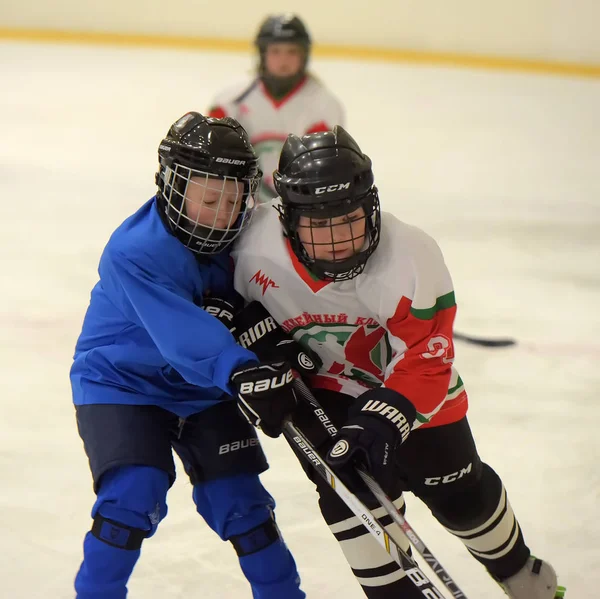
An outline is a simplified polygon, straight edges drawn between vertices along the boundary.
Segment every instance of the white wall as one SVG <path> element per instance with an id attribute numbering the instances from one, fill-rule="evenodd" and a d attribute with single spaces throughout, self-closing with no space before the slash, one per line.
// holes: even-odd
<path id="1" fill-rule="evenodd" d="M 105 32 L 139 33 L 251 39 L 263 15 L 288 9 L 296 11 L 306 20 L 317 42 L 331 44 L 360 45 L 420 50 L 480 54 L 600 64 L 600 0 L 305 0 L 285 4 L 278 0 L 233 0 L 218 2 L 209 0 L 0 0 L 0 28 L 37 28 Z"/>

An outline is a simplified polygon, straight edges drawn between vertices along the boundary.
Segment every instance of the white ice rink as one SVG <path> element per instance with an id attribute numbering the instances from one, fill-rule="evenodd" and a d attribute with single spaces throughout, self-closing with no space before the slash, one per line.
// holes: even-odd
<path id="1" fill-rule="evenodd" d="M 600 584 L 600 81 L 415 66 L 314 60 L 314 70 L 346 101 L 349 131 L 372 158 L 384 209 L 425 229 L 439 240 L 454 278 L 459 306 L 457 330 L 476 335 L 510 335 L 519 339 L 517 348 L 496 351 L 457 344 L 457 365 L 470 393 L 470 419 L 481 454 L 502 476 L 530 547 L 555 565 L 571 599 L 598 599 Z M 157 146 L 172 121 L 188 110 L 206 110 L 213 93 L 252 66 L 248 56 L 159 50 L 21 44 L 0 42 L 0 209 L 2 393 L 0 399 L 0 597 L 8 599 L 73 599 L 72 580 L 79 564 L 93 496 L 86 459 L 76 430 L 68 376 L 73 348 L 94 282 L 99 255 L 111 231 L 153 193 Z M 195 513 L 189 482 L 181 476 L 169 495 L 169 516 L 148 543 L 130 584 L 131 599 L 211 599 L 251 597 L 230 546 L 218 540 Z M 272 468 L 263 480 L 277 499 L 279 524 L 297 560 L 309 599 L 361 599 L 362 595 L 316 509 L 315 497 L 284 440 L 265 442 Z M 471 599 L 501 599 L 502 593 L 466 551 L 411 496 L 407 517 Z"/>

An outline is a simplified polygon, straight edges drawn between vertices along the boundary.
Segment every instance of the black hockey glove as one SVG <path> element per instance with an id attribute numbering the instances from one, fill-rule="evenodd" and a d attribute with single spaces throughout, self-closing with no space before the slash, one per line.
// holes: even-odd
<path id="1" fill-rule="evenodd" d="M 234 370 L 231 379 L 231 383 L 236 389 L 238 393 L 238 407 L 250 423 L 259 428 L 267 435 L 271 437 L 277 437 L 281 434 L 284 422 L 291 417 L 296 408 L 297 400 L 293 387 L 294 374 L 288 362 L 263 362 L 258 364 L 249 363 Z"/>
<path id="2" fill-rule="evenodd" d="M 236 311 L 235 306 L 230 302 L 217 297 L 205 296 L 203 298 L 201 307 L 207 312 L 215 317 L 231 331 L 233 328 L 234 315 Z"/>
<path id="3" fill-rule="evenodd" d="M 397 447 L 405 441 L 410 431 L 416 415 L 415 407 L 402 395 L 390 389 L 380 387 L 366 392 L 359 397 L 351 409 L 347 420 L 334 439 L 335 443 L 327 455 L 326 460 L 346 481 L 356 481 L 357 479 L 353 474 L 354 467 L 358 465 L 364 466 L 385 491 L 394 480 L 395 454 Z"/>
<path id="4" fill-rule="evenodd" d="M 309 349 L 305 348 L 297 342 L 280 327 L 259 301 L 253 301 L 235 315 L 234 322 L 236 336 L 239 344 L 255 353 L 260 361 L 287 361 L 301 376 L 316 374 L 322 363 L 318 355 Z"/>

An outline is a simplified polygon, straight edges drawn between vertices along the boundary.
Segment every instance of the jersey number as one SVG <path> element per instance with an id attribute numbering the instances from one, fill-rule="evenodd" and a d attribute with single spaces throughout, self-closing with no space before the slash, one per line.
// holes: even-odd
<path id="1" fill-rule="evenodd" d="M 428 340 L 427 347 L 428 351 L 421 354 L 422 358 L 427 359 L 442 358 L 444 363 L 452 363 L 454 359 L 453 348 L 449 339 L 443 335 L 437 335 L 432 337 Z"/>

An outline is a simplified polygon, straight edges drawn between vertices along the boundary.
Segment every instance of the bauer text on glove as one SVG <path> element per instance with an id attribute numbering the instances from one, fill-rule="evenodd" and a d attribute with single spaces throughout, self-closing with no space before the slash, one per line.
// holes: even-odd
<path id="1" fill-rule="evenodd" d="M 285 421 L 290 419 L 296 408 L 297 401 L 293 386 L 294 375 L 291 366 L 285 362 L 263 362 L 256 364 L 247 364 L 237 368 L 231 376 L 231 382 L 238 394 L 238 407 L 250 423 L 259 428 L 270 437 L 276 437 L 280 435 Z"/>

